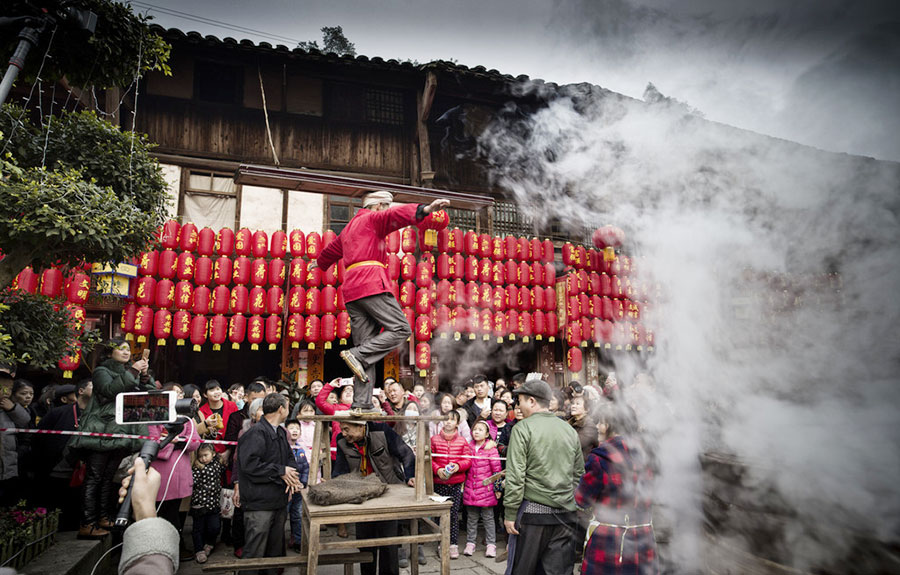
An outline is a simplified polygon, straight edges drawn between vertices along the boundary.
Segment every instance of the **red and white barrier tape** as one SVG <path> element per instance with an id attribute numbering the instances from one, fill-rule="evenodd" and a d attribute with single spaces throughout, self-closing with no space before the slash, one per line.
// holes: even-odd
<path id="1" fill-rule="evenodd" d="M 81 436 L 111 438 L 151 440 L 159 440 L 161 437 L 115 433 L 89 432 L 54 430 L 32 429 L 8 428 L 0 428 L 0 432 L 32 434 L 62 435 L 75 436 Z M 220 440 L 204 440 L 205 443 L 227 445 L 237 445 L 237 442 Z M 186 440 L 183 438 L 179 438 L 174 441 L 179 442 Z"/>

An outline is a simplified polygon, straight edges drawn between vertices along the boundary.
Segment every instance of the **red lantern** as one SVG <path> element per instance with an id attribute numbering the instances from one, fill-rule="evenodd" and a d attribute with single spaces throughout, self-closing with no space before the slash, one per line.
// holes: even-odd
<path id="1" fill-rule="evenodd" d="M 580 321 L 571 318 L 566 325 L 566 331 L 565 335 L 568 345 L 575 347 L 581 346 L 582 341 L 582 330 Z"/>
<path id="2" fill-rule="evenodd" d="M 284 231 L 278 230 L 272 233 L 269 253 L 272 258 L 284 258 L 287 253 L 288 245 L 288 238 Z"/>
<path id="3" fill-rule="evenodd" d="M 282 288 L 277 286 L 273 286 L 268 289 L 266 295 L 266 311 L 270 314 L 281 315 L 284 310 L 284 292 Z"/>
<path id="4" fill-rule="evenodd" d="M 281 342 L 282 320 L 280 315 L 269 315 L 265 322 L 266 326 L 265 335 L 269 351 L 277 349 L 277 344 Z"/>
<path id="5" fill-rule="evenodd" d="M 532 315 L 532 329 L 535 339 L 539 341 L 542 340 L 546 332 L 546 317 L 543 311 L 539 310 L 535 310 Z"/>
<path id="6" fill-rule="evenodd" d="M 237 314 L 247 313 L 249 304 L 249 290 L 244 286 L 236 286 L 231 290 L 230 301 L 230 308 L 232 313 Z"/>
<path id="7" fill-rule="evenodd" d="M 582 347 L 586 347 L 588 343 L 593 337 L 593 320 L 587 316 L 583 316 L 580 320 L 581 340 L 582 338 L 581 345 Z"/>
<path id="8" fill-rule="evenodd" d="M 484 308 L 489 308 L 492 306 L 493 292 L 493 287 L 489 284 L 481 284 L 478 289 L 479 289 L 479 307 Z"/>
<path id="9" fill-rule="evenodd" d="M 228 336 L 229 321 L 222 315 L 215 315 L 209 322 L 209 338 L 213 346 L 213 351 L 219 351 L 221 348 L 221 344 L 225 343 Z"/>
<path id="10" fill-rule="evenodd" d="M 464 281 L 456 280 L 451 284 L 448 294 L 448 305 L 460 305 L 465 303 L 465 296 L 466 290 Z"/>
<path id="11" fill-rule="evenodd" d="M 213 262 L 209 257 L 204 256 L 197 258 L 194 264 L 194 273 L 193 277 L 195 282 L 200 285 L 208 285 L 212 279 L 213 275 Z"/>
<path id="12" fill-rule="evenodd" d="M 473 231 L 467 231 L 464 236 L 463 242 L 465 255 L 470 256 L 478 256 L 480 249 L 478 235 Z"/>
<path id="13" fill-rule="evenodd" d="M 191 320 L 191 315 L 188 311 L 180 310 L 174 314 L 172 325 L 172 334 L 176 339 L 176 345 L 183 346 L 190 334 Z"/>
<path id="14" fill-rule="evenodd" d="M 480 304 L 480 286 L 475 282 L 469 282 L 465 284 L 464 301 L 465 305 L 471 308 L 477 308 Z"/>
<path id="15" fill-rule="evenodd" d="M 86 317 L 85 309 L 82 306 L 70 303 L 66 303 L 65 308 L 69 315 L 70 326 L 74 331 L 79 332 L 81 331 L 84 325 Z"/>
<path id="16" fill-rule="evenodd" d="M 621 321 L 625 319 L 625 308 L 623 300 L 616 299 L 612 299 L 612 309 L 613 321 Z"/>
<path id="17" fill-rule="evenodd" d="M 217 258 L 214 265 L 213 274 L 213 279 L 217 285 L 227 285 L 231 283 L 232 277 L 233 263 L 231 259 L 226 256 L 222 256 Z"/>
<path id="18" fill-rule="evenodd" d="M 490 300 L 492 309 L 496 312 L 504 312 L 507 308 L 507 291 L 501 286 L 497 286 L 493 288 Z"/>
<path id="19" fill-rule="evenodd" d="M 445 306 L 450 304 L 450 297 L 451 285 L 449 281 L 445 279 L 441 279 L 436 286 L 436 305 Z"/>
<path id="20" fill-rule="evenodd" d="M 416 317 L 414 330 L 416 341 L 429 341 L 432 336 L 430 316 L 426 315 L 419 315 Z"/>
<path id="21" fill-rule="evenodd" d="M 521 334 L 523 342 L 528 342 L 533 334 L 533 328 L 532 317 L 529 312 L 526 311 L 519 314 L 519 327 L 518 332 Z"/>
<path id="22" fill-rule="evenodd" d="M 342 345 L 346 344 L 351 335 L 351 323 L 349 314 L 345 311 L 340 311 L 336 317 L 336 335 L 339 339 L 339 343 Z"/>
<path id="23" fill-rule="evenodd" d="M 463 255 L 457 253 L 450 255 L 448 270 L 448 279 L 460 280 L 464 278 L 465 267 Z"/>
<path id="24" fill-rule="evenodd" d="M 336 320 L 334 315 L 330 314 L 326 314 L 320 319 L 321 339 L 324 343 L 324 349 L 332 349 L 332 343 L 336 336 Z"/>
<path id="25" fill-rule="evenodd" d="M 245 285 L 250 282 L 251 274 L 251 263 L 248 257 L 242 255 L 235 259 L 233 265 L 233 280 L 236 285 Z"/>
<path id="26" fill-rule="evenodd" d="M 478 276 L 476 279 L 481 281 L 485 283 L 489 283 L 492 278 L 492 260 L 488 259 L 481 259 L 478 263 Z"/>
<path id="27" fill-rule="evenodd" d="M 194 278 L 194 257 L 192 253 L 185 251 L 179 254 L 177 258 L 176 273 L 179 280 L 188 280 Z"/>
<path id="28" fill-rule="evenodd" d="M 406 307 L 412 307 L 415 302 L 415 298 L 416 288 L 414 283 L 410 281 L 405 281 L 400 285 L 399 296 L 398 300 L 401 306 Z"/>
<path id="29" fill-rule="evenodd" d="M 442 253 L 438 256 L 436 265 L 437 277 L 441 280 L 447 279 L 451 277 L 450 270 L 450 266 L 451 256 L 445 253 Z"/>
<path id="30" fill-rule="evenodd" d="M 263 230 L 255 231 L 252 236 L 251 252 L 254 257 L 259 258 L 265 258 L 268 253 L 268 235 Z"/>
<path id="31" fill-rule="evenodd" d="M 314 316 L 320 314 L 321 305 L 320 290 L 316 287 L 310 287 L 306 293 L 306 304 L 305 311 L 307 315 Z"/>
<path id="32" fill-rule="evenodd" d="M 499 240 L 500 240 L 503 245 L 502 251 L 503 253 L 503 258 L 510 259 L 510 260 L 515 259 L 515 255 L 517 250 L 518 243 L 515 237 L 511 235 L 509 235 Z"/>
<path id="33" fill-rule="evenodd" d="M 303 285 L 305 281 L 307 273 L 307 261 L 299 257 L 295 257 L 290 264 L 289 273 L 290 285 L 295 286 Z"/>
<path id="34" fill-rule="evenodd" d="M 497 339 L 497 343 L 502 343 L 503 338 L 508 334 L 507 315 L 500 311 L 498 311 L 493 314 L 493 326 L 492 333 Z"/>
<path id="35" fill-rule="evenodd" d="M 63 275 L 60 269 L 51 268 L 46 270 L 42 273 L 40 291 L 41 295 L 53 298 L 59 297 L 61 295 L 63 286 Z"/>
<path id="36" fill-rule="evenodd" d="M 251 344 L 251 350 L 255 351 L 259 349 L 259 344 L 263 341 L 265 328 L 265 321 L 258 315 L 252 315 L 247 321 L 247 339 Z"/>
<path id="37" fill-rule="evenodd" d="M 321 249 L 323 250 L 333 241 L 338 237 L 333 230 L 329 229 L 324 232 L 322 239 L 322 245 Z"/>
<path id="38" fill-rule="evenodd" d="M 542 243 L 542 247 L 540 261 L 544 263 L 549 263 L 554 261 L 555 257 L 555 250 L 553 242 L 549 239 L 545 239 Z"/>
<path id="39" fill-rule="evenodd" d="M 256 315 L 265 313 L 266 309 L 266 294 L 265 289 L 259 286 L 255 286 L 249 292 L 249 313 Z"/>
<path id="40" fill-rule="evenodd" d="M 459 254 L 462 252 L 464 245 L 462 232 L 458 227 L 451 230 L 447 230 L 447 236 L 446 249 L 441 249 L 440 240 L 440 235 L 439 238 L 439 250 L 449 252 L 447 253 Z"/>
<path id="41" fill-rule="evenodd" d="M 290 344 L 291 348 L 295 349 L 300 347 L 300 342 L 304 340 L 305 324 L 305 320 L 303 316 L 297 313 L 289 315 L 287 322 L 286 339 Z"/>
<path id="42" fill-rule="evenodd" d="M 179 236 L 180 242 L 180 249 L 185 252 L 194 252 L 197 248 L 199 239 L 197 227 L 192 223 L 186 223 L 181 228 Z"/>
<path id="43" fill-rule="evenodd" d="M 120 326 L 122 330 L 126 335 L 125 339 L 129 340 L 133 339 L 132 333 L 134 332 L 134 325 L 137 309 L 137 305 L 134 303 L 129 303 L 124 306 L 121 317 Z"/>
<path id="44" fill-rule="evenodd" d="M 87 274 L 76 272 L 70 279 L 67 290 L 66 298 L 69 302 L 77 304 L 83 304 L 88 300 L 90 287 L 90 279 Z M 31 275 L 36 278 L 32 271 Z"/>
<path id="45" fill-rule="evenodd" d="M 558 317 L 555 311 L 551 311 L 546 314 L 546 323 L 545 334 L 548 338 L 548 341 L 553 342 L 558 331 Z"/>
<path id="46" fill-rule="evenodd" d="M 498 236 L 490 237 L 490 255 L 489 257 L 495 261 L 503 260 L 506 254 L 505 249 L 505 244 L 502 238 Z"/>
<path id="47" fill-rule="evenodd" d="M 234 252 L 235 240 L 235 234 L 233 230 L 224 226 L 218 233 L 216 237 L 215 248 L 215 253 L 220 256 L 226 256 L 230 257 Z"/>
<path id="48" fill-rule="evenodd" d="M 401 272 L 401 261 L 399 257 L 395 254 L 392 253 L 387 255 L 387 270 L 388 276 L 391 281 L 396 281 L 399 279 Z"/>
<path id="49" fill-rule="evenodd" d="M 419 372 L 420 377 L 427 377 L 427 370 L 431 364 L 431 349 L 429 343 L 422 342 L 417 345 L 415 351 L 415 364 Z"/>
<path id="50" fill-rule="evenodd" d="M 568 242 L 563 245 L 562 250 L 562 259 L 565 266 L 574 266 L 575 256 L 575 246 Z"/>
<path id="51" fill-rule="evenodd" d="M 554 287 L 556 283 L 556 272 L 555 267 L 553 263 L 545 263 L 544 266 L 544 285 L 547 287 Z"/>
<path id="52" fill-rule="evenodd" d="M 175 295 L 175 287 L 173 281 L 166 279 L 162 279 L 155 285 L 155 303 L 156 307 L 164 309 L 170 308 L 174 305 Z M 143 302 L 138 302 L 147 305 Z"/>
<path id="53" fill-rule="evenodd" d="M 252 254 L 253 244 L 253 236 L 249 229 L 245 228 L 241 228 L 236 234 L 235 239 L 235 253 L 240 256 L 248 256 Z"/>
<path id="54" fill-rule="evenodd" d="M 197 252 L 200 256 L 208 256 L 214 253 L 216 242 L 216 234 L 210 227 L 205 227 L 198 232 Z"/>
<path id="55" fill-rule="evenodd" d="M 63 371 L 62 376 L 66 379 L 71 379 L 75 370 L 79 367 L 81 358 L 81 346 L 80 342 L 74 342 L 72 351 L 63 355 L 58 362 L 58 368 Z"/>
<path id="56" fill-rule="evenodd" d="M 530 289 L 526 287 L 523 287 L 518 290 L 517 299 L 517 304 L 516 308 L 520 311 L 524 312 L 532 310 L 532 294 Z"/>
<path id="57" fill-rule="evenodd" d="M 140 275 L 149 276 L 157 275 L 159 253 L 154 250 L 149 250 L 151 251 L 142 252 L 139 257 L 138 271 Z"/>
<path id="58" fill-rule="evenodd" d="M 266 260 L 262 258 L 257 258 L 252 261 L 251 268 L 250 280 L 253 286 L 261 286 L 266 285 L 268 273 Z"/>
<path id="59" fill-rule="evenodd" d="M 316 343 L 320 341 L 321 335 L 320 320 L 318 316 L 314 315 L 310 315 L 306 319 L 304 334 L 304 339 L 307 343 L 308 349 L 315 349 Z"/>
<path id="60" fill-rule="evenodd" d="M 505 278 L 507 283 L 511 285 L 518 282 L 519 271 L 519 267 L 517 261 L 510 260 L 505 263 Z"/>
<path id="61" fill-rule="evenodd" d="M 415 279 L 417 268 L 415 257 L 410 253 L 406 253 L 401 260 L 400 273 L 400 277 L 404 280 L 411 280 Z"/>
<path id="62" fill-rule="evenodd" d="M 416 271 L 416 277 L 415 281 L 417 286 L 421 288 L 426 288 L 433 284 L 433 266 L 427 262 L 423 261 L 418 263 Z"/>
<path id="63" fill-rule="evenodd" d="M 212 295 L 210 304 L 210 308 L 213 314 L 223 314 L 228 313 L 230 305 L 230 294 L 229 289 L 225 286 L 218 286 L 212 291 Z"/>
<path id="64" fill-rule="evenodd" d="M 143 306 L 138 308 L 135 315 L 133 331 L 137 336 L 137 342 L 141 343 L 147 340 L 147 337 L 151 332 L 153 326 L 154 316 L 153 312 L 150 307 Z"/>
<path id="65" fill-rule="evenodd" d="M 582 369 L 583 358 L 581 349 L 577 347 L 570 347 L 567 353 L 567 366 L 570 372 L 578 374 Z"/>
<path id="66" fill-rule="evenodd" d="M 417 240 L 416 228 L 410 226 L 402 229 L 401 232 L 401 237 L 400 246 L 403 252 L 407 254 L 413 253 L 416 250 Z"/>
<path id="67" fill-rule="evenodd" d="M 203 315 L 209 313 L 209 310 L 211 295 L 210 289 L 204 286 L 199 286 L 194 289 L 192 310 L 194 314 Z"/>
<path id="68" fill-rule="evenodd" d="M 544 304 L 542 308 L 545 312 L 550 312 L 556 310 L 557 303 L 555 290 L 550 288 L 544 288 Z"/>
<path id="69" fill-rule="evenodd" d="M 268 284 L 274 286 L 283 286 L 285 279 L 285 269 L 286 265 L 283 259 L 272 259 L 268 265 Z"/>
<path id="70" fill-rule="evenodd" d="M 511 308 L 510 308 L 506 315 L 507 317 L 507 321 L 509 336 L 509 341 L 515 340 L 517 335 L 519 334 L 519 315 L 517 311 Z"/>
<path id="71" fill-rule="evenodd" d="M 582 245 L 578 245 L 575 249 L 573 260 L 573 265 L 578 269 L 582 269 L 585 267 L 587 259 L 587 254 L 586 250 Z"/>
<path id="72" fill-rule="evenodd" d="M 428 288 L 419 288 L 415 294 L 415 308 L 417 313 L 421 315 L 426 315 L 431 313 L 432 305 Z"/>
<path id="73" fill-rule="evenodd" d="M 532 271 L 531 267 L 529 263 L 523 261 L 519 263 L 517 274 L 517 284 L 521 286 L 528 286 L 532 285 Z"/>
<path id="74" fill-rule="evenodd" d="M 169 310 L 161 309 L 153 316 L 153 335 L 156 339 L 156 345 L 166 345 L 166 338 L 172 335 L 172 314 Z"/>
<path id="75" fill-rule="evenodd" d="M 506 272 L 505 263 L 498 261 L 492 262 L 491 268 L 490 283 L 496 286 L 501 285 L 505 283 L 506 276 Z"/>
<path id="76" fill-rule="evenodd" d="M 229 319 L 227 333 L 228 339 L 232 344 L 232 349 L 240 349 L 240 343 L 244 340 L 246 333 L 247 321 L 246 317 L 240 314 L 235 314 Z M 219 347 L 214 346 L 214 349 L 219 349 Z"/>
<path id="77" fill-rule="evenodd" d="M 306 254 L 309 259 L 317 259 L 321 253 L 322 245 L 321 235 L 317 232 L 310 232 L 306 237 Z"/>
<path id="78" fill-rule="evenodd" d="M 290 232 L 289 241 L 290 250 L 292 257 L 297 258 L 306 255 L 306 246 L 305 235 L 301 230 L 295 229 Z"/>
<path id="79" fill-rule="evenodd" d="M 385 239 L 386 247 L 387 252 L 393 254 L 399 253 L 400 245 L 400 233 L 397 229 L 387 235 Z"/>
<path id="80" fill-rule="evenodd" d="M 156 298 L 156 280 L 153 278 L 149 276 L 138 278 L 137 282 L 137 286 L 135 294 L 135 300 L 138 304 L 146 306 L 154 305 Z"/>
<path id="81" fill-rule="evenodd" d="M 590 297 L 589 315 L 592 317 L 600 317 L 602 310 L 602 298 L 598 295 L 594 295 Z"/>
<path id="82" fill-rule="evenodd" d="M 39 276 L 35 273 L 31 267 L 26 267 L 17 275 L 14 281 L 14 287 L 22 291 L 33 294 L 38 290 Z"/>
<path id="83" fill-rule="evenodd" d="M 306 306 L 306 290 L 300 286 L 295 286 L 289 290 L 288 305 L 288 309 L 291 314 L 301 314 L 305 312 Z"/>
<path id="84" fill-rule="evenodd" d="M 479 277 L 479 267 L 477 258 L 473 256 L 470 256 L 465 259 L 464 268 L 464 276 L 467 281 L 477 281 Z"/>
<path id="85" fill-rule="evenodd" d="M 327 314 L 336 312 L 338 308 L 338 304 L 337 289 L 333 286 L 327 285 L 320 291 L 321 305 L 321 312 Z"/>
<path id="86" fill-rule="evenodd" d="M 528 255 L 528 260 L 534 262 L 540 261 L 542 257 L 543 253 L 543 248 L 542 244 L 540 240 L 536 238 L 532 238 L 529 242 Z"/>
<path id="87" fill-rule="evenodd" d="M 491 258 L 492 254 L 492 238 L 487 233 L 483 233 L 478 236 L 478 252 L 476 255 L 482 258 Z"/>
<path id="88" fill-rule="evenodd" d="M 545 270 L 544 265 L 539 262 L 533 262 L 530 266 L 530 274 L 529 272 L 530 285 L 535 286 L 544 285 L 544 274 Z"/>
<path id="89" fill-rule="evenodd" d="M 636 321 L 641 318 L 641 306 L 639 302 L 629 300 L 624 301 L 625 309 L 625 314 L 628 319 Z"/>
<path id="90" fill-rule="evenodd" d="M 545 291 L 543 287 L 539 286 L 536 286 L 530 290 L 530 299 L 531 309 L 535 311 L 544 309 L 546 303 L 545 300 Z"/>
<path id="91" fill-rule="evenodd" d="M 164 223 L 160 232 L 160 243 L 164 248 L 171 249 L 178 247 L 180 226 L 178 222 L 174 220 L 169 220 Z"/>
<path id="92" fill-rule="evenodd" d="M 524 237 L 518 238 L 517 253 L 517 259 L 523 262 L 531 260 L 532 256 L 531 251 L 531 244 L 529 240 Z"/>

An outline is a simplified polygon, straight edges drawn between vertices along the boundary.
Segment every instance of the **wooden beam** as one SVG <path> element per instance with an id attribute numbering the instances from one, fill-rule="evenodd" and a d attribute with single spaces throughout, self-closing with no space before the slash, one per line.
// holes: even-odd
<path id="1" fill-rule="evenodd" d="M 419 180 L 422 186 L 428 188 L 433 188 L 434 172 L 432 168 L 432 163 L 429 134 L 426 122 L 432 105 L 437 81 L 434 72 L 428 72 L 424 89 L 418 93 L 417 104 L 417 137 L 419 157 Z"/>
<path id="2" fill-rule="evenodd" d="M 426 81 L 423 93 L 421 113 L 418 119 L 422 122 L 426 122 L 430 114 L 431 109 L 436 91 L 437 81 L 437 75 L 432 71 L 427 72 Z"/>

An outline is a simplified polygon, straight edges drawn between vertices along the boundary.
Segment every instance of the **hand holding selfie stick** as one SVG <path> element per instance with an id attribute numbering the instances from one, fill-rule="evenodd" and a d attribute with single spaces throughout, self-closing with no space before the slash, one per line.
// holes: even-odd
<path id="1" fill-rule="evenodd" d="M 176 401 L 176 411 L 178 415 L 176 421 L 169 423 L 164 426 L 168 433 L 161 441 L 153 440 L 147 440 L 143 442 L 139 455 L 144 462 L 145 468 L 149 470 L 151 464 L 159 452 L 178 437 L 193 414 L 197 409 L 196 401 L 192 399 L 184 399 Z M 114 522 L 115 528 L 124 530 L 128 525 L 131 514 L 133 479 L 128 486 L 126 495 L 120 507 Z"/>

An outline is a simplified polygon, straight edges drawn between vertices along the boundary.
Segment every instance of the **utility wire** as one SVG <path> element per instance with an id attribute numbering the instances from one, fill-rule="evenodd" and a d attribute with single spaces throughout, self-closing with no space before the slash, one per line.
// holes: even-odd
<path id="1" fill-rule="evenodd" d="M 157 11 L 164 14 L 233 31 L 265 37 L 295 45 L 300 44 L 299 40 L 233 24 L 168 8 L 158 6 L 137 0 L 131 0 L 130 3 L 142 7 Z"/>

